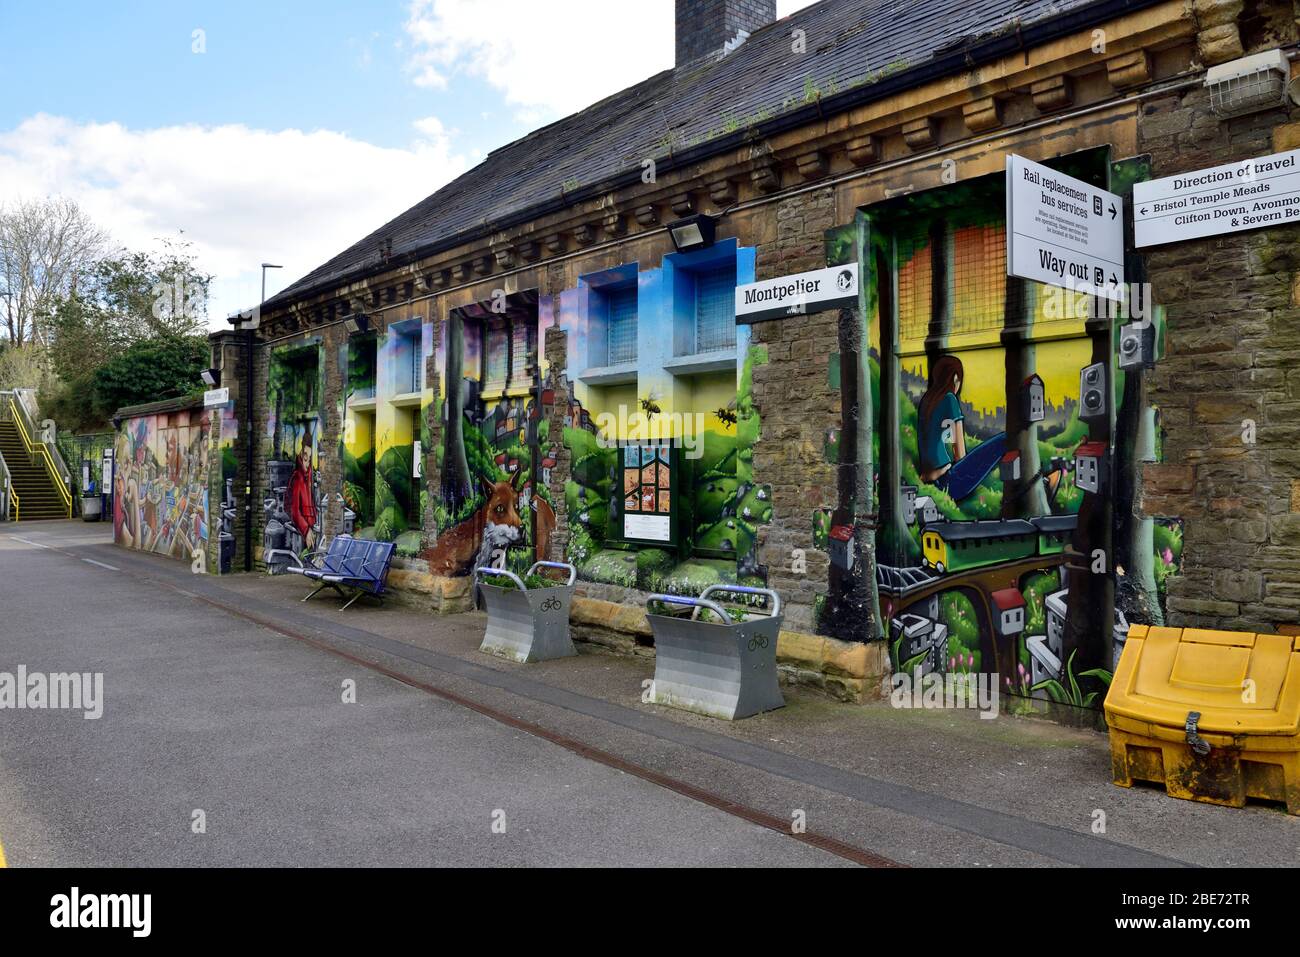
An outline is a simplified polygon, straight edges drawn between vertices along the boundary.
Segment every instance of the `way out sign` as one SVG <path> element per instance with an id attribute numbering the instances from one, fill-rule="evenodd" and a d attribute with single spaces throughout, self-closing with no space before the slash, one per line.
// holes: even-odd
<path id="1" fill-rule="evenodd" d="M 1300 149 L 1287 152 L 1134 184 L 1134 206 L 1135 244 L 1141 247 L 1300 221 Z"/>
<path id="2" fill-rule="evenodd" d="M 1007 154 L 1007 271 L 1010 275 L 1111 299 L 1123 299 L 1124 268 L 1123 203 L 1119 196 L 1014 154 Z"/>
<path id="3" fill-rule="evenodd" d="M 856 262 L 737 286 L 735 292 L 736 323 L 741 324 L 808 314 L 836 308 L 857 306 L 858 300 L 858 266 Z"/>

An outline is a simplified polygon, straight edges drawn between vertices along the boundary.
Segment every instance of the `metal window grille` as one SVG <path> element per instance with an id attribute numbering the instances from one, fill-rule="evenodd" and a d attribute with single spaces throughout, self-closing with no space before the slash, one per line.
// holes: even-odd
<path id="1" fill-rule="evenodd" d="M 1005 223 L 996 213 L 974 223 L 954 210 L 939 232 L 923 221 L 900 231 L 896 238 L 897 312 L 900 343 L 918 345 L 930 334 L 949 336 L 1002 329 L 1005 318 L 1006 276 Z M 942 277 L 943 315 L 936 315 L 935 268 Z"/>
<path id="2" fill-rule="evenodd" d="M 510 327 L 511 357 L 510 362 L 510 384 L 512 388 L 529 385 L 531 378 L 531 350 L 528 324 L 523 319 L 512 319 Z"/>
<path id="3" fill-rule="evenodd" d="M 410 392 L 422 392 L 424 385 L 425 366 L 422 348 L 423 344 L 423 334 L 422 329 L 417 331 L 410 336 L 412 363 Z"/>
<path id="4" fill-rule="evenodd" d="M 735 347 L 736 340 L 734 291 L 736 278 L 734 268 L 699 274 L 696 279 L 696 351 L 700 353 Z"/>
<path id="5" fill-rule="evenodd" d="M 507 332 L 504 323 L 496 323 L 488 328 L 486 356 L 487 378 L 486 389 L 502 389 L 506 386 L 509 368 L 509 345 Z"/>
<path id="6" fill-rule="evenodd" d="M 608 293 L 608 364 L 615 365 L 634 361 L 637 357 L 637 290 L 633 288 Z"/>

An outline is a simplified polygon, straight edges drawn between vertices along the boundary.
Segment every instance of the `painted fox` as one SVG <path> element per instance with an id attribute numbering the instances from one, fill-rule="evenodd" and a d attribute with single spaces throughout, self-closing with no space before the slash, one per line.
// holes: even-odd
<path id="1" fill-rule="evenodd" d="M 492 483 L 485 478 L 480 480 L 488 497 L 486 503 L 469 519 L 441 533 L 432 548 L 426 550 L 425 557 L 433 574 L 444 576 L 456 576 L 470 573 L 475 565 L 484 564 L 494 567 L 504 567 L 504 547 L 511 542 L 517 541 L 523 532 L 522 522 L 515 504 L 516 492 L 510 480 Z M 500 552 L 493 564 L 493 551 Z"/>
<path id="2" fill-rule="evenodd" d="M 512 480 L 492 482 L 480 479 L 488 500 L 471 518 L 443 532 L 424 556 L 433 575 L 457 576 L 471 573 L 474 567 L 505 567 L 505 548 L 522 538 L 524 526 L 517 505 L 518 493 L 513 483 L 523 477 L 522 469 Z M 548 558 L 550 538 L 556 523 L 555 514 L 549 503 L 533 497 L 529 506 L 537 515 L 537 559 Z"/>

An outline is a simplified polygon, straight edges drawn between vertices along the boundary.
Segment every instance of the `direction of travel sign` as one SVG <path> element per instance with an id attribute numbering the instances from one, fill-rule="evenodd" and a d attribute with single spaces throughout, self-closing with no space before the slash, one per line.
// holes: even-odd
<path id="1" fill-rule="evenodd" d="M 1135 244 L 1141 247 L 1300 221 L 1300 149 L 1133 185 Z"/>
<path id="2" fill-rule="evenodd" d="M 1124 278 L 1123 203 L 1119 196 L 1019 156 L 1007 155 L 1007 274 L 1112 299 L 1122 299 Z"/>

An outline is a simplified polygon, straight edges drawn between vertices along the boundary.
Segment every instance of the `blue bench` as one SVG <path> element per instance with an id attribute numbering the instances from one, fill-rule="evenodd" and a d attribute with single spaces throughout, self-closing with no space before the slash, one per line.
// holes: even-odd
<path id="1" fill-rule="evenodd" d="M 348 597 L 347 588 L 355 592 L 343 606 L 344 611 L 364 594 L 382 599 L 395 550 L 394 543 L 369 541 L 338 535 L 319 558 L 318 564 L 300 569 L 289 569 L 319 583 L 318 587 L 304 598 L 304 603 L 326 588 L 331 588 L 344 597 Z"/>

